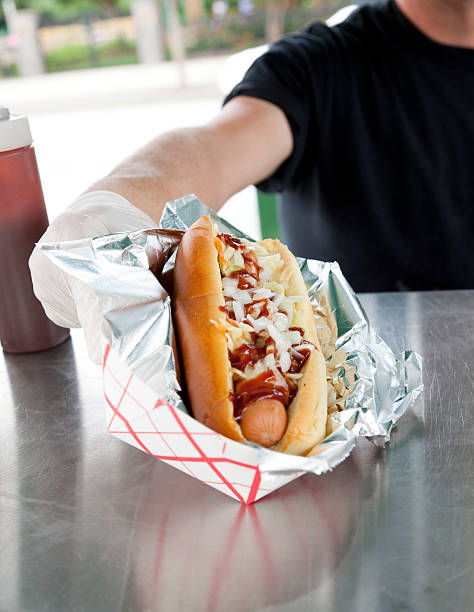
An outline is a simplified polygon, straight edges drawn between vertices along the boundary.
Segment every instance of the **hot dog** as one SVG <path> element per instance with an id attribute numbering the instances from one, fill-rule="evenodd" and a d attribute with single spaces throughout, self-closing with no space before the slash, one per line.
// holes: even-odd
<path id="1" fill-rule="evenodd" d="M 319 346 L 312 310 L 305 285 L 295 258 L 286 247 L 276 240 L 266 240 L 256 243 L 216 233 L 209 217 L 205 216 L 196 221 L 185 233 L 179 246 L 175 263 L 173 313 L 189 400 L 195 418 L 221 434 L 238 441 L 252 441 L 277 451 L 303 455 L 324 437 L 327 417 L 327 398 L 325 361 Z"/>

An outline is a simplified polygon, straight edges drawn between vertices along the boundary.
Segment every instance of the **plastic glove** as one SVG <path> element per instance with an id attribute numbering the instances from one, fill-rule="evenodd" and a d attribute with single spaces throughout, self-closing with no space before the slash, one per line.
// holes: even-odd
<path id="1" fill-rule="evenodd" d="M 31 255 L 29 263 L 32 276 L 34 293 L 41 302 L 48 317 L 57 324 L 64 327 L 82 327 L 85 335 L 88 353 L 91 360 L 99 364 L 102 357 L 101 332 L 102 312 L 94 292 L 81 281 L 65 273 L 52 263 L 36 246 Z M 134 206 L 127 200 L 118 194 L 107 191 L 91 191 L 80 197 L 59 216 L 54 220 L 38 243 L 74 240 L 119 232 L 155 227 L 156 223 L 145 213 Z"/>

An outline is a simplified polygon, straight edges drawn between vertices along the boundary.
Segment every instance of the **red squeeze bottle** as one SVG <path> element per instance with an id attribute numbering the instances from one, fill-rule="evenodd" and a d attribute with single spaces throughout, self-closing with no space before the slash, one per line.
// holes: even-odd
<path id="1" fill-rule="evenodd" d="M 64 341 L 69 335 L 69 329 L 57 326 L 47 318 L 41 304 L 34 295 L 28 263 L 33 248 L 48 226 L 48 221 L 32 139 L 27 118 L 23 116 L 10 115 L 9 109 L 0 106 L 0 340 L 4 351 L 12 353 L 26 353 L 39 351 L 53 347 Z"/>

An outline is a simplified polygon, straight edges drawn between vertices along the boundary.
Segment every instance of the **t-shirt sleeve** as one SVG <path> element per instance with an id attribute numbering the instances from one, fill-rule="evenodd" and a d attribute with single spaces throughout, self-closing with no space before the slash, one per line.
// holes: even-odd
<path id="1" fill-rule="evenodd" d="M 240 83 L 234 87 L 224 100 L 224 104 L 237 96 L 243 95 L 258 98 L 275 104 L 285 113 L 293 134 L 294 146 L 291 156 L 269 177 L 256 186 L 263 191 L 270 192 L 281 191 L 291 186 L 298 178 L 310 139 L 314 137 L 317 118 L 317 101 L 314 94 L 319 70 L 314 57 L 318 46 L 313 34 L 304 31 L 297 34 L 284 36 L 281 40 L 271 46 L 269 50 L 254 62 Z"/>

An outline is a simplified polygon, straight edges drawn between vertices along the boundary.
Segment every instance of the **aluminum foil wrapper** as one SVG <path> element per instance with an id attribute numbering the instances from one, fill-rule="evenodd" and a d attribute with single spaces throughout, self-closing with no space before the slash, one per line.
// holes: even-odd
<path id="1" fill-rule="evenodd" d="M 180 397 L 172 346 L 172 328 L 170 298 L 166 290 L 173 267 L 176 249 L 183 231 L 204 214 L 209 214 L 220 231 L 252 240 L 202 204 L 195 196 L 189 195 L 166 205 L 159 228 L 105 236 L 66 243 L 44 244 L 41 248 L 50 259 L 64 271 L 88 284 L 94 291 L 100 303 L 104 317 L 103 332 L 113 350 L 138 379 L 177 409 L 187 411 Z M 333 412 L 331 431 L 309 457 L 298 457 L 280 453 L 249 443 L 261 473 L 270 477 L 284 474 L 291 479 L 306 472 L 321 474 L 333 468 L 348 456 L 359 436 L 369 437 L 379 444 L 387 442 L 394 425 L 422 390 L 422 359 L 417 353 L 406 350 L 397 359 L 391 350 L 371 327 L 358 300 L 337 264 L 299 258 L 298 262 L 317 318 L 323 303 L 331 314 L 335 335 L 334 350 L 345 355 L 343 366 L 335 370 L 346 388 L 350 385 L 351 391 L 345 399 L 343 409 Z M 354 373 L 352 384 L 347 381 L 348 369 Z"/>

